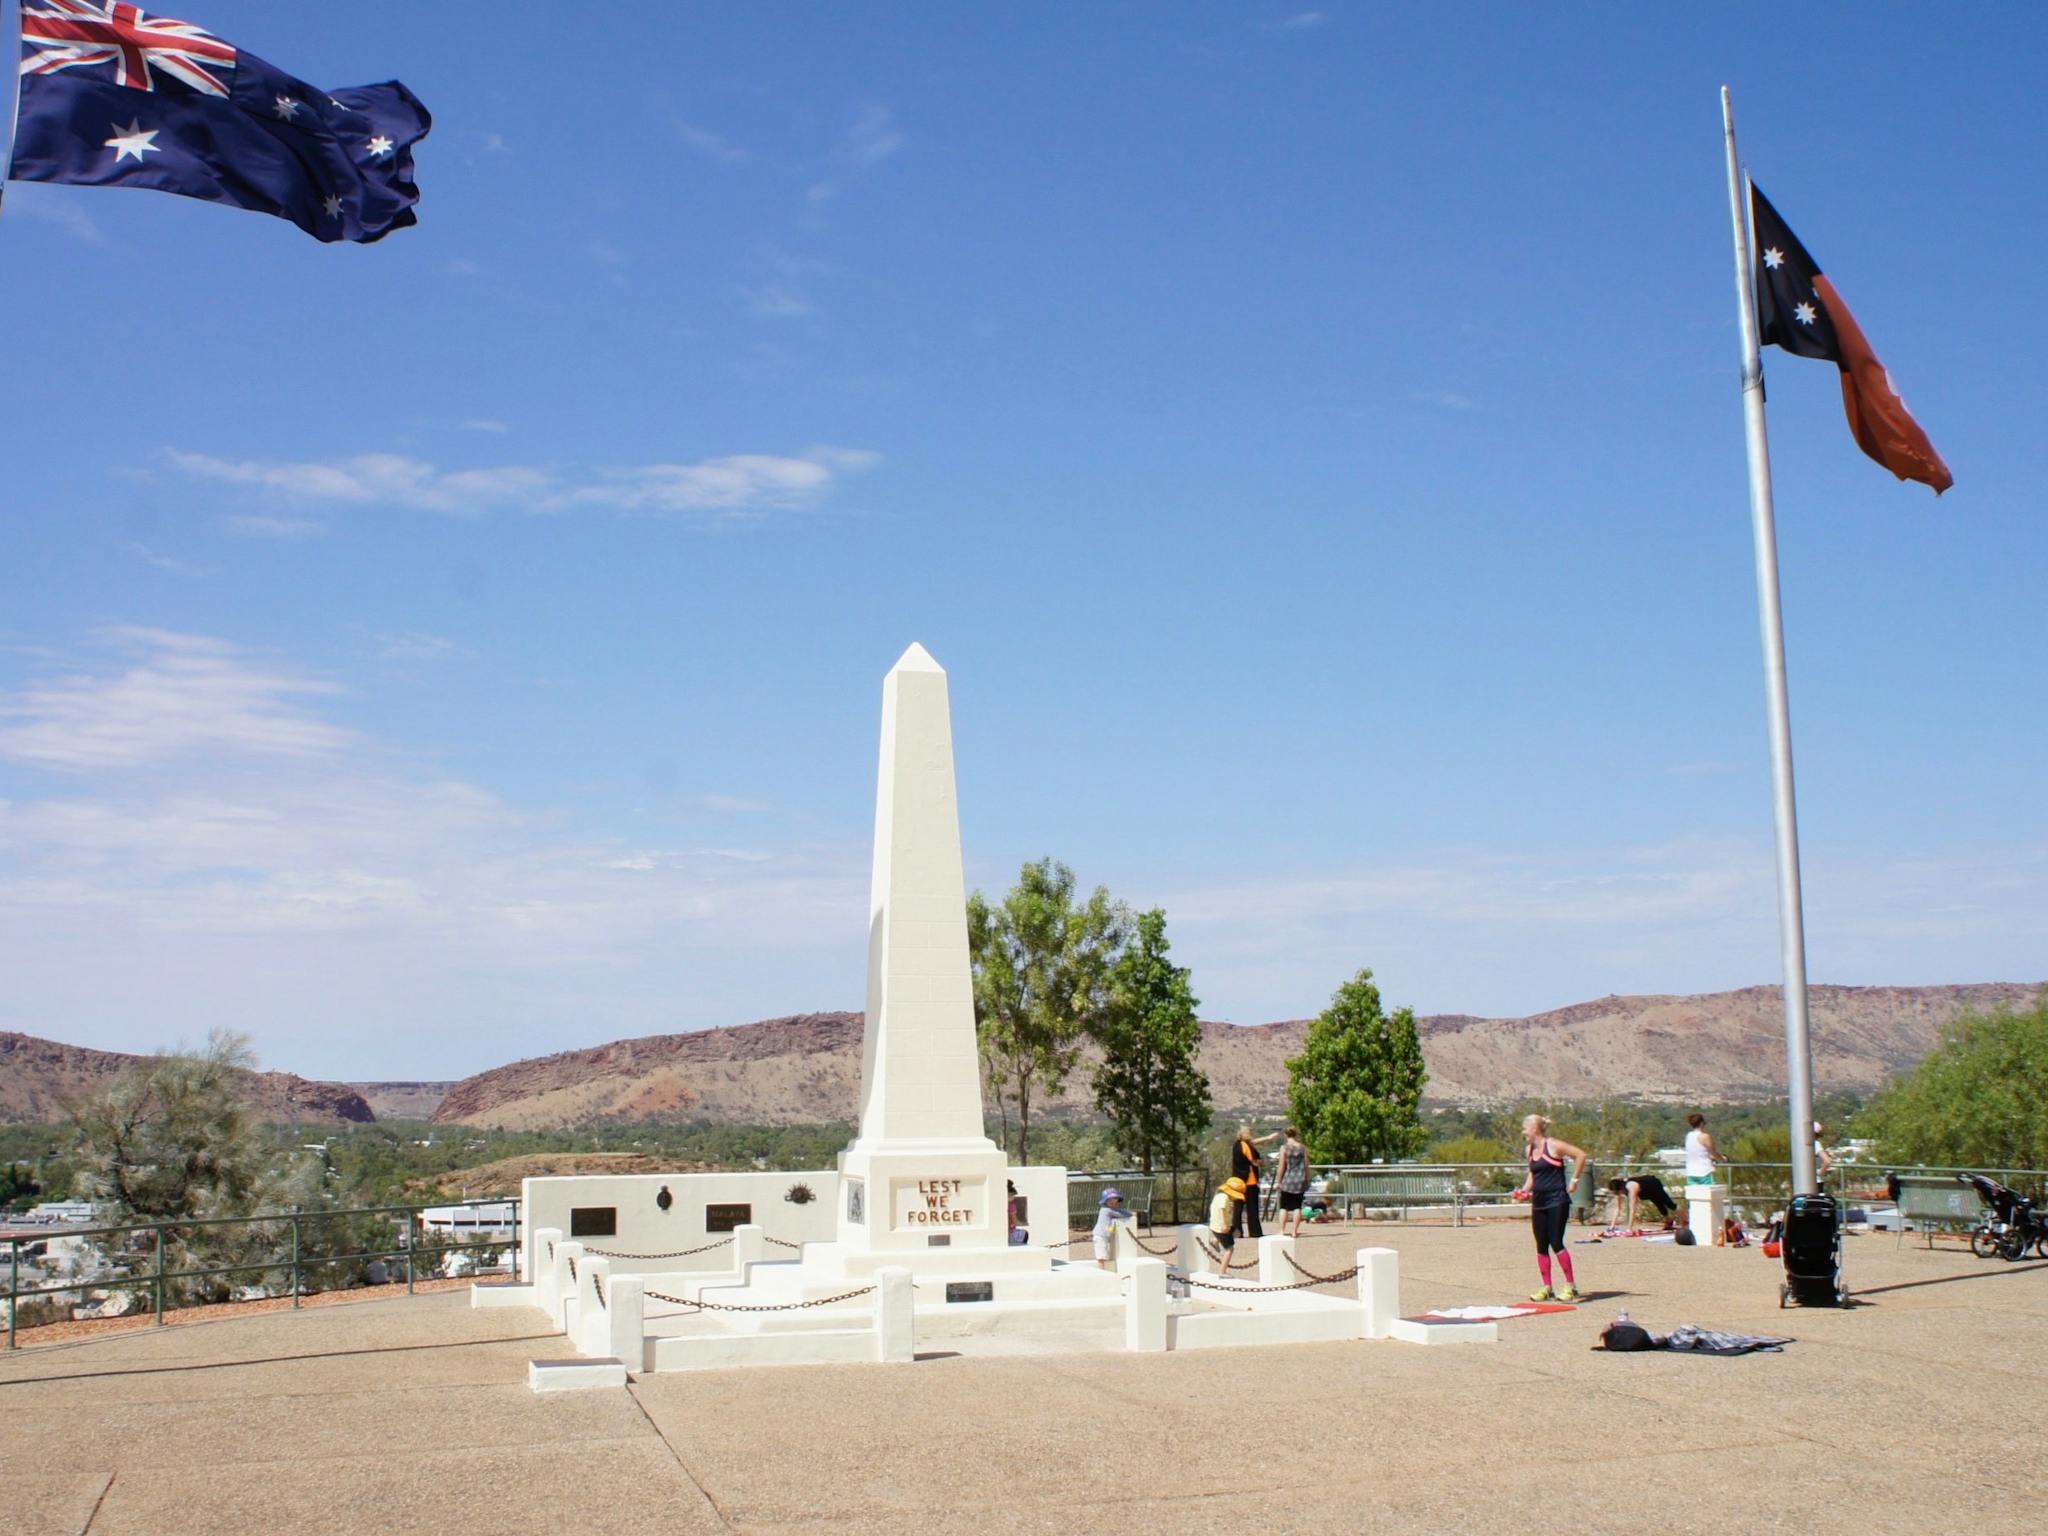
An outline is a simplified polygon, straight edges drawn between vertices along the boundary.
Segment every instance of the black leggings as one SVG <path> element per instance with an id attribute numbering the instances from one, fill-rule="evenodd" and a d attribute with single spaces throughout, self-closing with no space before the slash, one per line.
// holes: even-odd
<path id="1" fill-rule="evenodd" d="M 1571 1206 L 1568 1201 L 1532 1207 L 1531 1223 L 1538 1254 L 1561 1252 L 1566 1245 L 1566 1232 Z"/>
<path id="2" fill-rule="evenodd" d="M 1246 1198 L 1237 1204 L 1233 1225 L 1233 1232 L 1246 1235 L 1255 1240 L 1262 1238 L 1263 1234 L 1261 1211 L 1262 1186 L 1248 1186 Z"/>

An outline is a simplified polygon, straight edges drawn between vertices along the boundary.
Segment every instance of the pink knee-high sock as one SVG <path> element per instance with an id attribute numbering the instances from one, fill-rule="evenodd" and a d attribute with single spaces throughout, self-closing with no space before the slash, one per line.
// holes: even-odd
<path id="1" fill-rule="evenodd" d="M 1540 1275 L 1543 1285 L 1547 1288 L 1552 1284 L 1552 1266 L 1550 1253 L 1538 1253 L 1537 1261 Z"/>
<path id="2" fill-rule="evenodd" d="M 1572 1262 L 1567 1252 L 1560 1250 L 1556 1254 L 1556 1260 L 1563 1274 L 1566 1285 L 1575 1285 L 1575 1279 Z"/>

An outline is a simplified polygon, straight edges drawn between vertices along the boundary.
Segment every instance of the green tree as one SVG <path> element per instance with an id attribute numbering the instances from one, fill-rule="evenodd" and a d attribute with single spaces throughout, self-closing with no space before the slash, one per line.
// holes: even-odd
<path id="1" fill-rule="evenodd" d="M 968 898 L 968 914 L 977 1032 L 984 1065 L 1000 1110 L 1005 1144 L 1013 1109 L 1017 1125 L 1016 1155 L 1020 1164 L 1029 1162 L 1029 1126 L 1034 1103 L 1059 1092 L 1074 1068 L 1084 1040 L 1099 1022 L 1112 994 L 1111 975 L 1127 934 L 1128 913 L 1100 887 L 1077 905 L 1074 874 L 1049 857 L 1023 866 L 1018 884 L 994 907 L 977 891 Z"/>
<path id="2" fill-rule="evenodd" d="M 1290 1108 L 1314 1160 L 1321 1162 L 1355 1162 L 1411 1156 L 1423 1147 L 1428 1137 L 1418 1111 L 1427 1076 L 1412 1009 L 1405 1006 L 1389 1017 L 1368 968 L 1338 989 L 1330 1006 L 1310 1025 L 1302 1054 L 1288 1061 Z"/>
<path id="3" fill-rule="evenodd" d="M 318 1168 L 256 1121 L 243 1096 L 255 1060 L 245 1037 L 217 1029 L 201 1050 L 161 1053 L 121 1073 L 69 1109 L 77 1140 L 75 1190 L 112 1207 L 116 1223 L 164 1223 L 166 1268 L 173 1271 L 259 1264 L 289 1250 L 289 1221 L 220 1227 L 185 1223 L 274 1211 L 322 1200 Z M 200 1277 L 170 1289 L 206 1300 L 227 1294 L 236 1284 L 274 1283 L 277 1277 L 252 1268 L 240 1274 Z"/>
<path id="4" fill-rule="evenodd" d="M 1856 1120 L 1857 1131 L 1874 1137 L 1885 1160 L 1939 1166 L 2048 1167 L 2048 998 L 2026 1011 L 2000 1010 L 1991 1014 L 1963 1013 L 1945 1026 L 1939 1045 L 1917 1068 L 1885 1086 Z"/>
<path id="5" fill-rule="evenodd" d="M 1093 1034 L 1104 1055 L 1094 1074 L 1095 1104 L 1116 1125 L 1120 1147 L 1149 1172 L 1155 1155 L 1179 1166 L 1206 1132 L 1211 1118 L 1210 1082 L 1198 1064 L 1202 1035 L 1187 969 L 1171 963 L 1162 909 L 1139 914 L 1132 939 L 1115 966 L 1109 1006 L 1102 1011 Z"/>

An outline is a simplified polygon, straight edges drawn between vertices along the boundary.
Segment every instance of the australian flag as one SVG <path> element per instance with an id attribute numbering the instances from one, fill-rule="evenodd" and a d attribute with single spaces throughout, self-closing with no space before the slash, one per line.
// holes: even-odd
<path id="1" fill-rule="evenodd" d="M 327 91 L 314 87 L 189 23 L 150 13 L 126 0 L 22 0 L 18 127 L 8 176 L 18 180 L 162 190 L 286 218 L 322 241 L 372 242 L 417 220 L 412 146 L 428 134 L 431 118 L 416 96 L 397 82 Z"/>

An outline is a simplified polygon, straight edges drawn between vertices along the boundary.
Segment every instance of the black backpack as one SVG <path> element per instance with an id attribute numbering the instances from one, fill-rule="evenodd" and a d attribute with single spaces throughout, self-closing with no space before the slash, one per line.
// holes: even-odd
<path id="1" fill-rule="evenodd" d="M 1601 1348 L 1611 1352 L 1619 1352 L 1653 1350 L 1660 1346 L 1648 1331 L 1633 1322 L 1617 1321 L 1610 1324 L 1601 1334 Z"/>
<path id="2" fill-rule="evenodd" d="M 1679 1228 L 1674 1235 L 1674 1241 L 1680 1246 L 1692 1246 L 1697 1245 L 1697 1236 L 1688 1228 Z"/>

